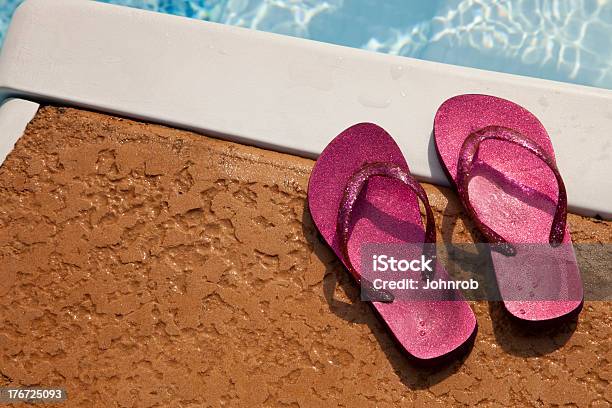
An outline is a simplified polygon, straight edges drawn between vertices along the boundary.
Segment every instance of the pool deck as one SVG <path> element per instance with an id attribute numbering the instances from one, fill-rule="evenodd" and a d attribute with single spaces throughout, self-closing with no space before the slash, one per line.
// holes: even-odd
<path id="1" fill-rule="evenodd" d="M 68 406 L 152 407 L 157 406 L 343 406 L 366 407 L 486 405 L 490 406 L 565 405 L 606 407 L 612 403 L 611 302 L 587 302 L 578 320 L 537 330 L 513 323 L 497 303 L 473 302 L 480 329 L 470 354 L 437 368 L 418 368 L 402 355 L 370 307 L 358 299 L 358 288 L 319 238 L 306 207 L 306 188 L 312 160 L 214 139 L 181 130 L 76 109 L 42 106 L 0 169 L 0 263 L 4 269 L 0 285 L 0 385 L 60 385 L 68 388 Z M 472 242 L 478 236 L 452 191 L 426 183 L 425 188 L 435 211 L 439 241 Z M 575 242 L 612 242 L 612 223 L 570 214 L 569 222 Z"/>

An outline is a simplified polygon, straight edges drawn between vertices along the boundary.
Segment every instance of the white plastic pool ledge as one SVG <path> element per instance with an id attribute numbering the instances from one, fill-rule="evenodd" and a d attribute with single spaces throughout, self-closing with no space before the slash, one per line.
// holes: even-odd
<path id="1" fill-rule="evenodd" d="M 589 215 L 612 216 L 612 91 L 473 69 L 375 53 L 311 41 L 83 0 L 28 0 L 16 11 L 0 57 L 0 95 L 4 98 L 10 96 L 35 102 L 48 101 L 89 108 L 213 134 L 228 139 L 315 158 L 332 137 L 351 124 L 367 121 L 374 122 L 386 128 L 398 141 L 414 173 L 421 179 L 440 184 L 448 184 L 436 158 L 431 139 L 434 112 L 446 98 L 463 93 L 486 93 L 513 100 L 535 113 L 550 133 L 567 186 L 571 209 Z M 14 100 L 0 109 L 0 129 L 6 129 L 0 136 L 0 161 L 4 158 L 35 111 L 31 103 Z"/>

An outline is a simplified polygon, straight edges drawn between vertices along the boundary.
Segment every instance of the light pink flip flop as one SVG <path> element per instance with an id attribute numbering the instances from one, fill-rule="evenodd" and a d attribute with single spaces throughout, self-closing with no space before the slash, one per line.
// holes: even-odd
<path id="1" fill-rule="evenodd" d="M 422 243 L 426 240 L 435 242 L 435 223 L 424 190 L 410 175 L 408 167 L 398 146 L 387 132 L 374 124 L 362 123 L 348 128 L 335 138 L 324 150 L 315 164 L 309 180 L 308 199 L 311 215 L 322 236 L 359 283 L 361 276 L 361 252 L 363 244 L 378 243 Z M 454 301 L 445 301 L 384 299 L 388 292 L 377 299 L 386 301 L 371 301 L 372 305 L 384 321 L 395 338 L 408 354 L 420 360 L 434 361 L 458 349 L 472 338 L 476 328 L 476 320 L 470 306 L 458 292 Z M 423 201 L 428 213 L 427 232 L 423 229 L 417 197 Z M 448 277 L 441 265 L 437 264 L 435 272 L 437 276 Z"/>
<path id="2" fill-rule="evenodd" d="M 434 124 L 435 145 L 442 164 L 458 192 L 463 205 L 487 240 L 493 244 L 491 254 L 499 291 L 506 308 L 514 317 L 529 321 L 540 321 L 556 319 L 580 310 L 583 294 L 581 279 L 571 241 L 570 233 L 566 225 L 567 201 L 564 184 L 556 166 L 553 148 L 546 130 L 536 117 L 524 108 L 510 101 L 487 95 L 460 95 L 445 101 L 437 111 Z M 514 260 L 531 260 L 531 262 L 518 262 Z M 539 293 L 531 300 L 534 290 Z"/>

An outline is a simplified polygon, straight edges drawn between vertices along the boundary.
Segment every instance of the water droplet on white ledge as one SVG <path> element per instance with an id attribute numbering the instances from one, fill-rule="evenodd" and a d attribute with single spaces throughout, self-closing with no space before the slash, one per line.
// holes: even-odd
<path id="1" fill-rule="evenodd" d="M 388 107 L 391 103 L 391 99 L 387 95 L 383 95 L 374 93 L 366 93 L 361 93 L 358 99 L 359 103 L 365 107 L 372 108 L 378 108 L 380 109 Z"/>
<path id="2" fill-rule="evenodd" d="M 403 66 L 399 65 L 395 65 L 391 67 L 390 72 L 391 77 L 393 80 L 397 80 L 401 78 L 404 74 L 406 70 Z"/>

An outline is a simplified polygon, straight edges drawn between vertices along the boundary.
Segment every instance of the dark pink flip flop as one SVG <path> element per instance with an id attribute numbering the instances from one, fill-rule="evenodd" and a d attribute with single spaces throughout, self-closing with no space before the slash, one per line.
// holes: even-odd
<path id="1" fill-rule="evenodd" d="M 362 123 L 350 127 L 335 138 L 324 150 L 317 161 L 310 176 L 308 195 L 309 208 L 313 219 L 322 236 L 356 279 L 360 281 L 360 264 L 362 245 L 373 243 L 422 243 L 426 240 L 435 242 L 435 223 L 424 190 L 410 175 L 408 167 L 398 146 L 387 132 L 374 124 Z M 371 303 L 396 339 L 408 354 L 418 359 L 431 361 L 447 355 L 468 342 L 475 331 L 476 319 L 469 305 L 459 293 L 454 301 L 445 301 L 384 299 L 386 294 Z M 423 227 L 417 198 L 424 202 L 428 213 L 427 234 Z M 434 274 L 447 277 L 443 268 L 437 263 Z"/>
<path id="2" fill-rule="evenodd" d="M 500 294 L 507 310 L 517 318 L 529 321 L 540 321 L 556 319 L 578 311 L 582 303 L 583 292 L 580 274 L 571 242 L 570 233 L 566 225 L 567 201 L 564 184 L 556 166 L 553 148 L 546 130 L 536 117 L 524 108 L 510 101 L 487 95 L 460 95 L 445 101 L 437 111 L 434 124 L 434 136 L 437 152 L 446 171 L 453 182 L 463 204 L 479 229 L 492 245 L 491 255 Z M 532 258 L 533 262 L 518 262 L 513 259 L 524 260 Z M 532 301 L 534 289 L 538 293 Z"/>

